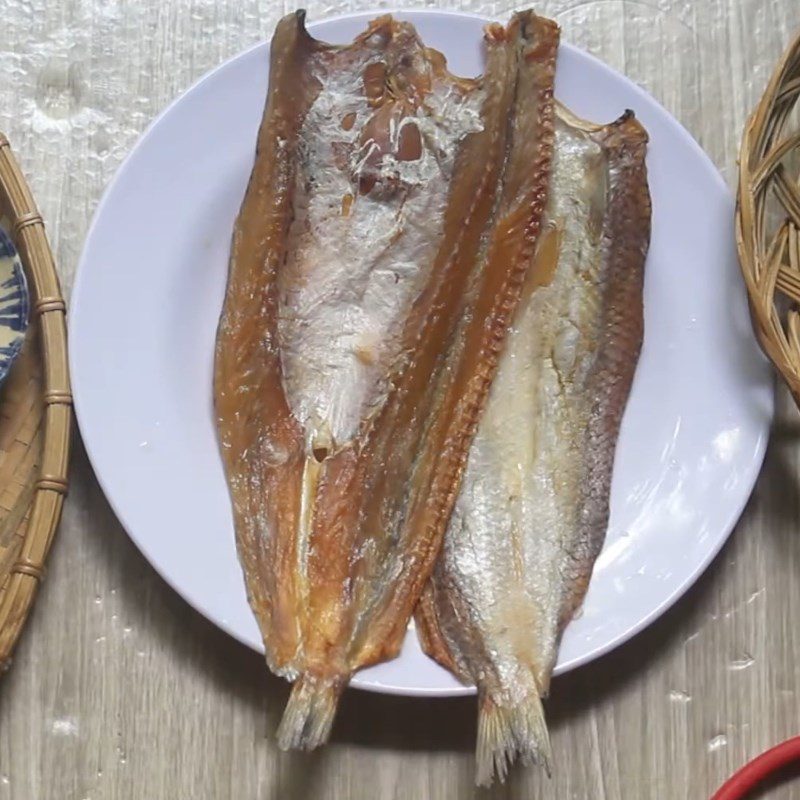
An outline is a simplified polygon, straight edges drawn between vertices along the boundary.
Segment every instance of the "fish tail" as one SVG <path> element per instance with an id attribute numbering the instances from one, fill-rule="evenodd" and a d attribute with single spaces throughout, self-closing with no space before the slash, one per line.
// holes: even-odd
<path id="1" fill-rule="evenodd" d="M 341 678 L 325 679 L 303 673 L 294 683 L 281 721 L 277 733 L 278 746 L 283 750 L 296 749 L 311 750 L 326 742 L 329 737 L 337 708 L 340 695 L 345 682 Z"/>
<path id="2" fill-rule="evenodd" d="M 476 783 L 481 786 L 489 786 L 496 775 L 500 782 L 504 782 L 509 767 L 519 755 L 524 762 L 543 764 L 549 776 L 551 755 L 550 743 L 541 699 L 537 691 L 528 694 L 516 704 L 502 703 L 486 695 L 482 696 L 479 708 L 477 745 L 476 750 Z"/>

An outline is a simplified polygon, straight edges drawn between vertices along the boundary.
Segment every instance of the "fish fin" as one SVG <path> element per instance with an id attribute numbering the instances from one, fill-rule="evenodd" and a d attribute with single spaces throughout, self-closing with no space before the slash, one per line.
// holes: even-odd
<path id="1" fill-rule="evenodd" d="M 278 745 L 282 750 L 297 749 L 311 750 L 326 742 L 329 737 L 342 689 L 345 683 L 341 678 L 323 679 L 305 673 L 297 679 L 292 688 L 277 734 Z"/>
<path id="2" fill-rule="evenodd" d="M 516 704 L 499 703 L 487 695 L 482 695 L 479 709 L 476 757 L 476 783 L 481 786 L 489 786 L 496 775 L 500 782 L 504 782 L 509 767 L 518 756 L 526 763 L 542 764 L 550 776 L 551 748 L 541 699 L 535 690 Z"/>

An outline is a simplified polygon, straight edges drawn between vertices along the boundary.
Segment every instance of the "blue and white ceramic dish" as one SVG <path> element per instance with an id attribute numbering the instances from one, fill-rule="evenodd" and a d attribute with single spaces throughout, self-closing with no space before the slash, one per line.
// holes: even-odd
<path id="1" fill-rule="evenodd" d="M 0 226 L 0 383 L 4 380 L 21 349 L 28 324 L 29 312 L 29 296 L 26 278 L 19 255 L 13 242 L 5 230 Z"/>

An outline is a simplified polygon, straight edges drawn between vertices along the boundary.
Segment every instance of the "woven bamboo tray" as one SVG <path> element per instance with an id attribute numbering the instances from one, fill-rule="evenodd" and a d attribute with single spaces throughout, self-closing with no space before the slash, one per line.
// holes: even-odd
<path id="1" fill-rule="evenodd" d="M 786 381 L 796 402 L 800 405 L 800 182 L 800 123 L 796 107 L 800 91 L 800 34 L 782 56 L 759 104 L 749 119 L 742 139 L 736 218 L 736 236 L 742 270 L 747 285 L 754 328 L 763 349 Z"/>
<path id="2" fill-rule="evenodd" d="M 0 388 L 0 668 L 6 667 L 31 607 L 58 523 L 67 486 L 67 474 L 72 428 L 71 396 L 67 365 L 65 305 L 42 221 L 6 138 L 0 133 L 0 220 L 7 221 L 7 230 L 16 244 L 25 270 L 31 296 L 31 317 L 25 344 L 5 383 Z"/>

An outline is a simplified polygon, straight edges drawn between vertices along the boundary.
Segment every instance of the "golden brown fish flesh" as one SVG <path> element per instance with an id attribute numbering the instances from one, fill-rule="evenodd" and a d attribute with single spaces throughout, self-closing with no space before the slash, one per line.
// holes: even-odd
<path id="1" fill-rule="evenodd" d="M 478 686 L 477 782 L 490 783 L 495 773 L 502 779 L 514 758 L 548 762 L 549 742 L 540 699 L 547 694 L 562 631 L 582 601 L 606 532 L 615 444 L 643 338 L 643 270 L 649 239 L 651 211 L 645 169 L 646 132 L 630 113 L 606 127 L 587 124 L 559 108 L 551 185 L 545 225 L 486 408 L 470 449 L 466 470 L 435 570 L 417 610 L 417 627 L 425 650 L 464 681 Z"/>
<path id="2" fill-rule="evenodd" d="M 295 682 L 279 733 L 280 746 L 314 747 L 328 737 L 340 691 L 357 668 L 396 656 L 415 604 L 433 568 L 467 454 L 534 250 L 545 206 L 554 132 L 553 82 L 558 28 L 526 11 L 505 27 L 491 24 L 486 30 L 486 72 L 479 80 L 451 76 L 440 53 L 424 47 L 411 25 L 382 16 L 349 46 L 336 47 L 315 40 L 306 32 L 302 12 L 281 20 L 272 42 L 269 90 L 252 175 L 234 231 L 226 295 L 217 338 L 215 396 L 218 435 L 232 502 L 237 542 L 249 598 L 263 636 L 268 664 L 274 672 Z"/>

